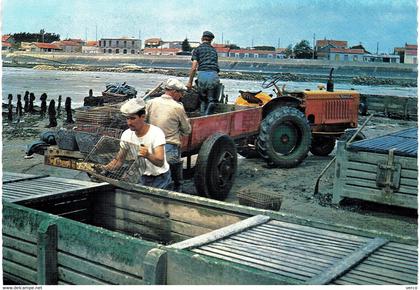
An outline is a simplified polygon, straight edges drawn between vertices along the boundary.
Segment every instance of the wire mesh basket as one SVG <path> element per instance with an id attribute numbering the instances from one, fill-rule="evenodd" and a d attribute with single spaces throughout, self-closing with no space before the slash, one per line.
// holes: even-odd
<path id="1" fill-rule="evenodd" d="M 86 157 L 84 162 L 92 164 L 96 174 L 112 179 L 125 181 L 132 183 L 137 183 L 144 172 L 146 168 L 145 159 L 138 155 L 140 145 L 135 144 L 108 136 L 102 136 L 97 143 Z"/>
<path id="2" fill-rule="evenodd" d="M 126 128 L 126 121 L 124 117 L 120 112 L 120 108 L 121 104 L 113 104 L 115 105 L 110 105 L 92 108 L 76 110 L 75 116 L 76 118 L 76 126 L 85 125 L 94 125 L 99 127 Z"/>
<path id="3" fill-rule="evenodd" d="M 272 210 L 276 211 L 280 210 L 281 205 L 282 201 L 282 195 L 278 194 L 272 192 L 266 193 L 248 190 L 247 190 L 237 193 L 238 200 L 240 205 L 249 206 L 257 208 Z"/>

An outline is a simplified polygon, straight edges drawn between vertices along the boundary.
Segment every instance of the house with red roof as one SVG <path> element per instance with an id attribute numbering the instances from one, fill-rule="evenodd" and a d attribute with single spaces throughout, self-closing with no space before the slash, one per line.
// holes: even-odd
<path id="1" fill-rule="evenodd" d="M 61 48 L 62 51 L 68 53 L 77 53 L 82 51 L 82 43 L 84 42 L 78 42 L 71 40 L 64 40 L 60 41 L 55 41 L 51 43 Z"/>
<path id="2" fill-rule="evenodd" d="M 8 51 L 12 50 L 13 46 L 14 46 L 15 42 L 14 38 L 10 35 L 6 34 L 8 35 L 2 35 L 2 51 Z"/>
<path id="3" fill-rule="evenodd" d="M 61 52 L 62 50 L 58 45 L 50 43 L 36 42 L 32 42 L 27 46 L 30 51 L 33 52 Z"/>

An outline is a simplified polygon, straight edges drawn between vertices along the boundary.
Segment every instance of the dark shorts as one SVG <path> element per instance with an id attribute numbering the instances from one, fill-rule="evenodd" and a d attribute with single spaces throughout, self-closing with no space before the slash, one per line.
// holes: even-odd
<path id="1" fill-rule="evenodd" d="M 140 181 L 142 185 L 158 188 L 163 189 L 167 189 L 170 184 L 172 180 L 171 177 L 170 170 L 168 170 L 168 171 L 162 174 L 155 176 L 142 175 L 140 178 Z"/>

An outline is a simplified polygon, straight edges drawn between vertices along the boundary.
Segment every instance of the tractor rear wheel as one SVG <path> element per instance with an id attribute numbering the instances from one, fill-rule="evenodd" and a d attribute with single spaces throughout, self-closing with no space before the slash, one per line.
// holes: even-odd
<path id="1" fill-rule="evenodd" d="M 195 168 L 194 183 L 198 194 L 207 197 L 219 200 L 224 200 L 228 194 L 233 185 L 236 174 L 237 166 L 237 151 L 234 141 L 228 136 L 221 133 L 216 133 L 207 139 L 201 146 L 197 159 Z"/>
<path id="2" fill-rule="evenodd" d="M 294 167 L 301 163 L 307 156 L 311 142 L 311 130 L 304 114 L 297 109 L 292 107 L 281 107 L 268 114 L 265 119 L 261 122 L 260 131 L 257 142 L 257 149 L 261 156 L 267 161 L 269 165 L 284 168 L 289 168 Z"/>
<path id="3" fill-rule="evenodd" d="M 310 149 L 310 151 L 313 155 L 320 156 L 328 156 L 333 150 L 335 146 L 335 138 L 322 136 L 316 136 L 314 137 L 313 137 Z"/>

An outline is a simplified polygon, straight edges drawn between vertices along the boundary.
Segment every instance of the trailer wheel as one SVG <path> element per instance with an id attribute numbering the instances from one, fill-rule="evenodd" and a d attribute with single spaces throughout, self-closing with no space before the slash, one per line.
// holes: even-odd
<path id="1" fill-rule="evenodd" d="M 320 156 L 328 156 L 333 150 L 335 146 L 335 138 L 322 136 L 316 136 L 314 137 L 313 137 L 310 149 L 310 151 L 313 155 Z"/>
<path id="2" fill-rule="evenodd" d="M 301 163 L 306 157 L 310 147 L 311 141 L 311 129 L 303 113 L 297 109 L 292 107 L 282 107 L 270 112 L 262 122 L 260 127 L 260 131 L 257 142 L 257 149 L 261 156 L 267 161 L 269 165 L 285 168 L 289 168 L 294 167 Z"/>
<path id="3" fill-rule="evenodd" d="M 198 154 L 195 168 L 194 183 L 198 194 L 207 197 L 219 200 L 224 200 L 228 194 L 233 185 L 237 168 L 237 151 L 234 141 L 228 136 L 221 133 L 216 133 L 207 139 L 202 145 Z"/>

